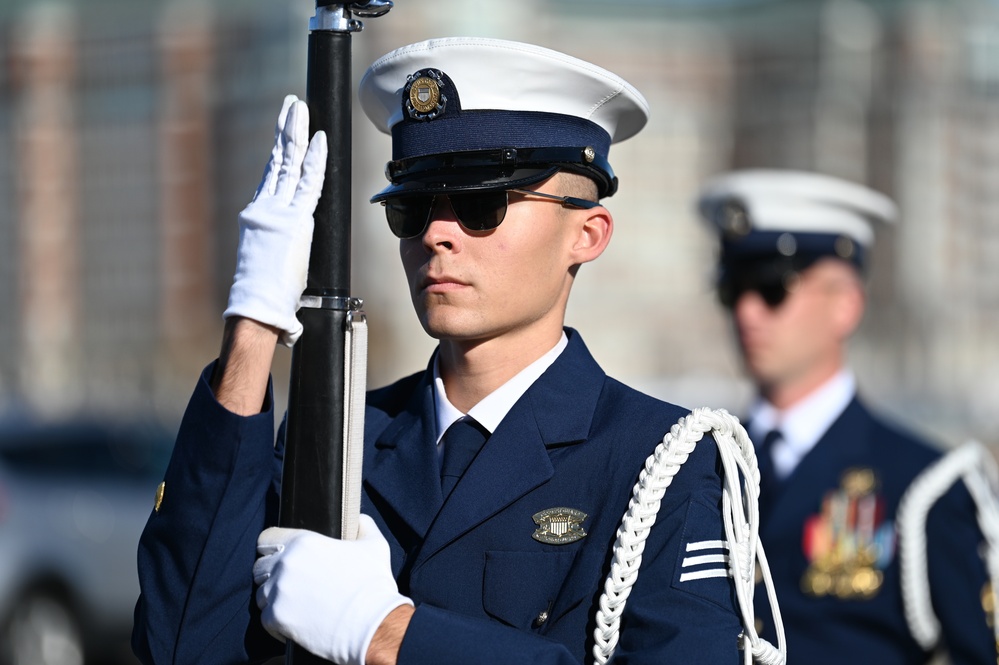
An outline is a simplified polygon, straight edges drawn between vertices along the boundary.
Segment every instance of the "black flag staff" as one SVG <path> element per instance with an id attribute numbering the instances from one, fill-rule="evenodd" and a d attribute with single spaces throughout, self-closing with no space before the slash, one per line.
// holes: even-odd
<path id="1" fill-rule="evenodd" d="M 369 0 L 362 2 L 329 2 L 317 0 L 315 16 L 310 19 L 306 100 L 310 111 L 310 135 L 324 129 L 328 140 L 328 157 L 322 194 L 316 210 L 307 284 L 298 315 L 305 330 L 293 348 L 279 524 L 284 527 L 309 529 L 331 537 L 352 539 L 356 534 L 360 500 L 360 463 L 366 364 L 366 324 L 360 300 L 350 296 L 351 138 L 351 34 L 364 28 L 351 14 L 368 19 L 386 14 L 394 4 L 387 0 Z M 300 665 L 328 662 L 289 643 L 285 663 Z"/>

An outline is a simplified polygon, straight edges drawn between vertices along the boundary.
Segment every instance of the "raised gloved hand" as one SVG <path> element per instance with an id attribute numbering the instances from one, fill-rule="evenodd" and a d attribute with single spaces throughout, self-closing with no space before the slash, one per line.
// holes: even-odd
<path id="1" fill-rule="evenodd" d="M 259 585 L 255 599 L 262 612 L 262 626 L 279 639 L 289 639 L 313 654 L 342 665 L 363 665 L 373 634 L 388 614 L 400 605 L 413 605 L 412 601 L 399 593 L 391 570 L 389 546 L 373 520 L 362 513 L 359 523 L 358 540 L 350 541 L 333 539 L 308 530 L 271 527 L 259 535 L 257 549 L 260 556 L 253 566 L 254 583 Z"/>
<path id="2" fill-rule="evenodd" d="M 325 132 L 317 132 L 308 143 L 309 117 L 307 105 L 292 94 L 285 98 L 276 126 L 274 146 L 261 183 L 253 199 L 239 215 L 239 239 L 235 277 L 223 317 L 241 316 L 281 329 L 280 342 L 291 347 L 302 333 L 302 326 L 296 316 L 301 295 L 305 289 L 314 223 L 313 215 L 320 196 L 324 179 L 327 153 Z"/>

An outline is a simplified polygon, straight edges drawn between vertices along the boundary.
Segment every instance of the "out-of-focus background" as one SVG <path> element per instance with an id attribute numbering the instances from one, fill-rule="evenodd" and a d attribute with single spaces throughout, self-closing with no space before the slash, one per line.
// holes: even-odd
<path id="1" fill-rule="evenodd" d="M 715 243 L 692 205 L 701 179 L 732 168 L 783 167 L 816 170 L 865 183 L 898 201 L 901 223 L 878 231 L 866 321 L 851 350 L 854 367 L 868 401 L 948 448 L 972 437 L 995 446 L 999 432 L 999 3 L 983 0 L 511 0 L 493 2 L 397 0 L 395 9 L 352 37 L 355 85 L 369 62 L 395 47 L 434 36 L 481 35 L 532 42 L 582 57 L 622 75 L 644 93 L 653 108 L 649 126 L 636 138 L 612 147 L 611 161 L 623 184 L 607 203 L 618 223 L 609 252 L 580 271 L 568 317 L 609 374 L 673 402 L 741 410 L 749 398 L 726 319 L 711 290 Z M 257 186 L 273 137 L 273 123 L 285 93 L 305 94 L 307 25 L 314 3 L 258 0 L 4 0 L 0 13 L 0 425 L 50 442 L 83 438 L 78 422 L 175 430 L 198 373 L 216 355 L 235 256 L 237 215 Z M 375 130 L 354 104 L 353 295 L 363 298 L 370 325 L 369 386 L 378 386 L 424 367 L 433 347 L 412 313 L 393 237 L 369 196 L 382 187 L 390 140 Z M 134 590 L 134 544 L 152 501 L 161 455 L 122 454 L 113 435 L 100 439 L 143 509 L 138 519 L 113 514 L 119 504 L 102 497 L 98 513 L 78 496 L 123 491 L 102 471 L 62 506 L 83 506 L 63 520 L 69 538 L 127 549 L 126 563 L 104 585 Z M 71 618 L 92 605 L 85 592 L 47 570 L 36 595 Z M 0 548 L 22 501 L 0 465 Z M 0 622 L 24 602 L 29 572 L 17 571 L 21 584 L 0 585 Z M 289 352 L 280 350 L 274 367 L 279 407 L 286 401 Z M 31 479 L 67 486 L 39 462 Z M 61 439 L 37 432 L 69 423 Z M 71 644 L 57 662 L 73 665 Z M 72 644 L 72 625 L 59 638 Z"/>

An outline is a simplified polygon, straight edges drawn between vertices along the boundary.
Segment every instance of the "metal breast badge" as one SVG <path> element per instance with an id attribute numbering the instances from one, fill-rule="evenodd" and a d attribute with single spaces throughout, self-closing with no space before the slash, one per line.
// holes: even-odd
<path id="1" fill-rule="evenodd" d="M 531 535 L 534 539 L 545 544 L 558 545 L 571 543 L 579 540 L 588 535 L 582 527 L 582 522 L 587 518 L 587 514 L 579 510 L 566 507 L 555 507 L 538 512 L 531 517 L 538 526 L 537 530 Z"/>

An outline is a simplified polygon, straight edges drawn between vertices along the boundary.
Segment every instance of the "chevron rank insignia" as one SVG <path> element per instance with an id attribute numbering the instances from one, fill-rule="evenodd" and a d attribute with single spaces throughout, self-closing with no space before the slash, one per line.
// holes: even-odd
<path id="1" fill-rule="evenodd" d="M 556 507 L 540 511 L 531 517 L 538 526 L 537 530 L 531 535 L 534 539 L 546 544 L 557 545 L 572 543 L 581 539 L 587 535 L 581 524 L 587 518 L 587 514 L 576 509 L 564 507 Z"/>
<path id="2" fill-rule="evenodd" d="M 683 570 L 679 578 L 680 583 L 696 580 L 718 577 L 733 577 L 730 569 L 729 546 L 726 541 L 718 540 L 707 540 L 703 541 L 686 543 L 685 552 L 681 566 Z"/>

